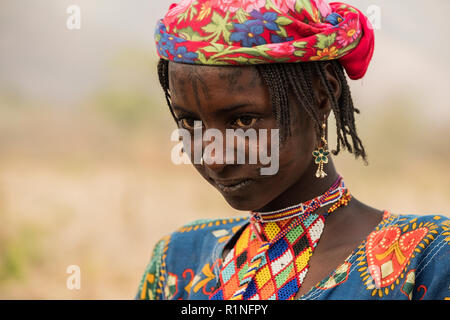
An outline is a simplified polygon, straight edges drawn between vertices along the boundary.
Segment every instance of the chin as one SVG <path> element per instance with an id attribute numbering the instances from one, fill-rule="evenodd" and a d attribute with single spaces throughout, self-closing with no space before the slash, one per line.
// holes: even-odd
<path id="1" fill-rule="evenodd" d="M 227 203 L 234 209 L 240 211 L 246 211 L 248 212 L 257 210 L 265 205 L 266 204 L 261 204 L 260 201 L 255 200 L 257 199 L 252 199 L 248 197 L 242 196 L 235 196 L 233 197 L 228 195 L 224 195 L 222 194 L 224 197 Z"/>

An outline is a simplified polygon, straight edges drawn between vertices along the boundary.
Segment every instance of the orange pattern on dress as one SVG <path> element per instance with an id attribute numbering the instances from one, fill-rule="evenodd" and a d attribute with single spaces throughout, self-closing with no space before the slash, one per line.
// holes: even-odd
<path id="1" fill-rule="evenodd" d="M 414 250 L 427 233 L 429 228 L 424 227 L 402 234 L 400 228 L 396 227 L 391 227 L 373 232 L 369 236 L 366 245 L 366 252 L 369 271 L 373 278 L 377 289 L 391 285 L 401 273 L 413 254 Z"/>

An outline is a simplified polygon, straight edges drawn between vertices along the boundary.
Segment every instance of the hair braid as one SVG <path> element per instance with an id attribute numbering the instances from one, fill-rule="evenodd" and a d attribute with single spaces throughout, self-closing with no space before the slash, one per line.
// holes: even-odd
<path id="1" fill-rule="evenodd" d="M 265 65 L 258 65 L 257 69 L 266 84 L 272 84 L 268 86 L 271 98 L 276 119 L 279 125 L 282 130 L 281 140 L 284 141 L 290 134 L 290 126 L 289 122 L 290 116 L 289 108 L 284 108 L 289 102 L 288 90 L 283 90 L 283 83 L 286 83 L 286 75 L 282 73 L 278 72 L 278 68 L 274 65 L 267 64 Z"/>
<path id="2" fill-rule="evenodd" d="M 171 114 L 175 121 L 177 121 L 177 119 L 173 111 L 172 106 L 169 83 L 169 61 L 161 59 L 160 60 L 157 67 L 159 81 L 163 89 L 165 95 L 166 101 L 169 107 Z"/>
<path id="3" fill-rule="evenodd" d="M 317 139 L 320 140 L 321 129 L 321 124 L 318 113 L 317 108 L 315 108 L 316 102 L 315 94 L 312 85 L 311 68 L 315 65 L 311 64 L 298 65 L 296 64 L 291 64 L 286 67 L 291 70 L 292 76 L 289 83 L 291 88 L 297 93 L 297 99 L 300 103 L 304 110 L 306 110 L 310 117 L 313 121 Z"/>

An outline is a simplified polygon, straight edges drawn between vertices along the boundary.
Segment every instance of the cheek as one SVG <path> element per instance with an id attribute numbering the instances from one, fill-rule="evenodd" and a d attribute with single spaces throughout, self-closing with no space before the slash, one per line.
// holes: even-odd
<path id="1" fill-rule="evenodd" d="M 291 127 L 291 134 L 280 148 L 280 171 L 287 171 L 294 174 L 296 173 L 301 174 L 310 164 L 313 158 L 312 153 L 316 146 L 316 138 L 314 129 L 311 121 L 307 118 L 300 119 L 295 117 Z"/>

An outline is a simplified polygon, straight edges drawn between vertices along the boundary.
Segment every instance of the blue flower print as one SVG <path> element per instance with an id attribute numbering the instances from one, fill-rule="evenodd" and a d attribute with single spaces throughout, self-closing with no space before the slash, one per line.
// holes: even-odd
<path id="1" fill-rule="evenodd" d="M 277 13 L 273 12 L 267 12 L 263 14 L 257 10 L 253 10 L 250 14 L 252 17 L 256 19 L 257 20 L 252 20 L 253 23 L 257 21 L 263 25 L 263 26 L 269 30 L 274 31 L 279 31 L 280 29 L 276 21 L 278 17 Z"/>
<path id="2" fill-rule="evenodd" d="M 294 40 L 294 37 L 286 37 L 288 38 L 278 36 L 277 34 L 272 34 L 271 37 L 271 42 L 274 43 L 280 43 L 289 42 Z"/>
<path id="3" fill-rule="evenodd" d="M 171 50 L 169 50 L 172 54 L 175 47 L 176 44 L 186 42 L 187 40 L 181 38 L 175 37 L 171 35 L 167 35 L 167 36 L 165 39 L 167 44 L 166 46 Z"/>
<path id="4" fill-rule="evenodd" d="M 166 34 L 163 34 L 160 41 L 158 43 L 158 51 L 164 55 L 167 55 L 167 51 L 171 53 L 172 55 L 176 55 L 174 54 L 176 44 L 186 42 L 186 40 Z"/>
<path id="5" fill-rule="evenodd" d="M 332 13 L 326 17 L 326 21 L 333 25 L 334 26 L 338 26 L 342 21 L 343 23 L 344 19 L 340 14 L 336 13 Z"/>
<path id="6" fill-rule="evenodd" d="M 176 52 L 173 52 L 174 60 L 176 62 L 183 63 L 187 63 L 194 64 L 194 59 L 195 61 L 198 57 L 198 54 L 194 52 L 189 52 L 187 48 L 185 46 L 181 46 L 177 48 Z"/>
<path id="7" fill-rule="evenodd" d="M 173 56 L 176 53 L 174 52 L 176 44 L 186 42 L 186 40 L 168 34 L 167 31 L 166 27 L 161 23 L 157 26 L 159 27 L 157 32 L 155 36 L 159 36 L 160 38 L 157 44 L 157 49 L 161 56 L 167 56 L 169 51 Z"/>
<path id="8" fill-rule="evenodd" d="M 254 23 L 254 20 L 250 20 L 243 24 L 234 24 L 235 33 L 234 31 L 229 39 L 234 42 L 241 42 L 243 47 L 251 47 L 255 45 L 260 45 L 267 44 L 265 40 L 261 35 L 264 31 L 264 26 Z"/>
<path id="9" fill-rule="evenodd" d="M 174 42 L 169 41 L 168 38 L 167 34 L 163 34 L 161 38 L 157 45 L 157 48 L 161 56 L 167 56 L 167 52 L 171 52 L 172 53 L 175 47 L 175 46 Z"/>

